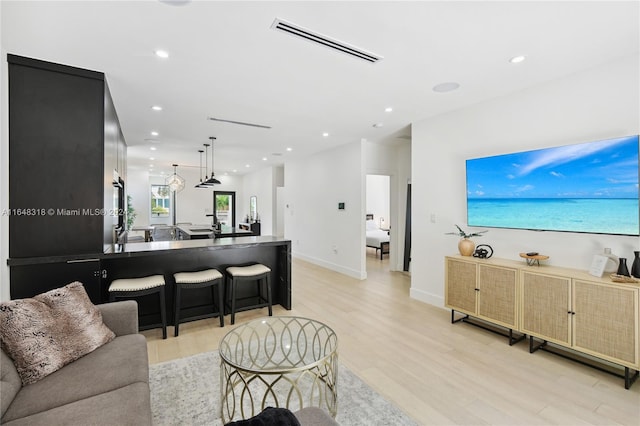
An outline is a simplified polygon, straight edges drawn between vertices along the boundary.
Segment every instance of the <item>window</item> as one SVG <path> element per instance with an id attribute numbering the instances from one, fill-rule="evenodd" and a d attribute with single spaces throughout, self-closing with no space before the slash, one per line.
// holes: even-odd
<path id="1" fill-rule="evenodd" d="M 250 204 L 249 211 L 250 209 L 249 219 L 249 223 L 257 221 L 257 196 L 251 196 L 249 206 Z"/>
<path id="2" fill-rule="evenodd" d="M 218 222 L 229 227 L 235 227 L 236 222 L 235 217 L 235 191 L 214 191 L 214 214 Z"/>
<path id="3" fill-rule="evenodd" d="M 170 191 L 168 185 L 151 185 L 151 217 L 168 217 L 170 213 L 171 204 L 170 199 Z"/>

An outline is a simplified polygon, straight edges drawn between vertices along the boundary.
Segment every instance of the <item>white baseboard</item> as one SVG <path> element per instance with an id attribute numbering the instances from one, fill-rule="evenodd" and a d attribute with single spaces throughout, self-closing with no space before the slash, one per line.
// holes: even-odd
<path id="1" fill-rule="evenodd" d="M 292 253 L 292 257 L 300 259 L 308 262 L 343 274 L 354 278 L 362 280 L 367 278 L 366 271 L 360 271 L 348 268 L 320 259 L 313 257 L 308 256 L 298 253 Z"/>
<path id="2" fill-rule="evenodd" d="M 416 289 L 412 287 L 410 290 L 410 297 L 417 300 L 439 307 L 444 308 L 444 297 L 427 292 L 422 290 Z"/>

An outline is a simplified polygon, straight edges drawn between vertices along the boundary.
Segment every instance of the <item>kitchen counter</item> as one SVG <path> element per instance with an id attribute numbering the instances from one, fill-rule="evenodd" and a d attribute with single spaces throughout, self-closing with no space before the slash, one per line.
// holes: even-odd
<path id="1" fill-rule="evenodd" d="M 216 250 L 232 248 L 242 248 L 272 245 L 280 245 L 291 242 L 282 238 L 271 236 L 245 236 L 241 237 L 230 237 L 202 239 L 180 240 L 150 242 L 146 243 L 140 242 L 125 244 L 113 245 L 110 253 L 105 254 L 103 258 L 133 257 L 153 253 L 170 252 L 176 250 Z"/>
<path id="2" fill-rule="evenodd" d="M 256 235 L 253 231 L 239 227 L 233 227 L 222 225 L 220 230 L 216 231 L 209 225 L 177 225 L 177 230 L 178 240 L 185 240 L 214 238 L 214 233 L 216 238 L 239 237 Z"/>
<path id="3" fill-rule="evenodd" d="M 7 260 L 8 266 L 21 266 L 63 262 L 74 262 L 115 258 L 136 256 L 147 253 L 169 251 L 173 250 L 196 249 L 218 250 L 224 248 L 232 248 L 245 247 L 259 245 L 280 245 L 284 243 L 290 243 L 290 241 L 279 237 L 269 236 L 244 236 L 242 237 L 225 237 L 213 239 L 161 241 L 153 242 L 139 242 L 123 244 L 115 244 L 105 247 L 105 253 L 98 253 L 79 255 L 50 256 L 31 258 L 11 258 Z"/>
<path id="4" fill-rule="evenodd" d="M 177 240 L 209 239 L 214 238 L 214 229 L 209 225 L 176 225 L 177 236 Z"/>
<path id="5" fill-rule="evenodd" d="M 167 317 L 171 325 L 173 317 L 174 273 L 216 268 L 223 274 L 228 266 L 262 263 L 272 270 L 271 280 L 273 304 L 280 304 L 286 309 L 291 309 L 291 240 L 270 236 L 237 237 L 131 243 L 114 245 L 108 248 L 107 252 L 88 255 L 9 259 L 11 299 L 30 297 L 67 284 L 73 281 L 83 282 L 93 303 L 103 303 L 108 301 L 108 287 L 114 279 L 146 276 L 159 274 L 164 276 Z M 203 288 L 203 291 L 186 292 L 182 299 L 183 312 L 190 317 L 210 309 L 212 293 Z M 141 312 L 141 324 L 157 322 L 157 302 L 149 298 L 138 299 Z M 256 286 L 246 286 L 239 296 L 247 299 L 248 305 Z"/>

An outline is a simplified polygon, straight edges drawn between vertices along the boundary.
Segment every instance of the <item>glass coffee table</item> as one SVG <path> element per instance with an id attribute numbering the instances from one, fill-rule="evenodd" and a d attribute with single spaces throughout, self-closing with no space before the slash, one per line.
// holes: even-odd
<path id="1" fill-rule="evenodd" d="M 311 406 L 323 408 L 335 417 L 337 410 L 337 378 L 338 368 L 337 337 L 334 331 L 323 323 L 306 318 L 289 316 L 272 316 L 246 323 L 235 328 L 223 337 L 219 346 L 221 362 L 220 374 L 222 423 L 253 417 L 267 407 L 284 407 L 294 411 Z"/>

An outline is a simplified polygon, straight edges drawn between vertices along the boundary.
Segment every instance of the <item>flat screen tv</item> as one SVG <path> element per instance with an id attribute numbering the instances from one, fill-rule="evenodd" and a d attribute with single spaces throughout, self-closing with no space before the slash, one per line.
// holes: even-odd
<path id="1" fill-rule="evenodd" d="M 551 148 L 466 160 L 467 207 L 467 222 L 469 226 L 620 235 L 640 236 L 639 211 L 639 136 L 631 136 Z"/>

